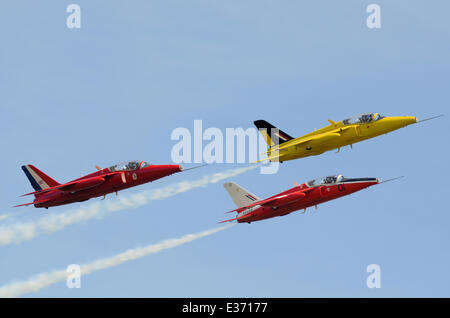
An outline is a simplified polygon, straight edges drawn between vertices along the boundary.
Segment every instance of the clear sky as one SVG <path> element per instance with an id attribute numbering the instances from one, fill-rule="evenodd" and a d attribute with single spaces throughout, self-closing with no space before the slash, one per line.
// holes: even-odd
<path id="1" fill-rule="evenodd" d="M 0 214 L 12 214 L 0 226 L 36 219 L 46 214 L 67 212 L 71 207 L 64 206 L 43 210 L 32 207 L 10 208 L 30 199 L 17 197 L 33 190 L 19 166 L 30 162 L 61 183 L 94 171 L 95 165 L 108 166 L 124 160 L 141 159 L 156 164 L 171 163 L 171 131 L 179 126 L 192 129 L 194 119 L 202 119 L 204 127 L 251 127 L 254 119 L 265 119 L 296 137 L 328 124 L 326 119 L 339 120 L 363 112 L 377 112 L 390 116 L 412 115 L 423 118 L 446 113 L 446 117 L 411 126 L 348 148 L 282 164 L 277 175 L 260 175 L 256 169 L 231 179 L 262 198 L 290 188 L 293 181 L 302 182 L 323 175 L 341 173 L 349 177 L 376 177 L 383 179 L 404 175 L 403 179 L 364 190 L 356 194 L 327 203 L 305 215 L 297 213 L 252 224 L 242 224 L 187 244 L 82 277 L 82 289 L 68 289 L 63 281 L 29 295 L 45 297 L 267 297 L 367 297 L 450 296 L 449 213 L 447 198 L 449 191 L 449 124 L 450 26 L 448 1 L 361 1 L 170 0 L 166 1 L 0 1 L 0 104 L 2 181 L 0 185 Z M 75 263 L 86 263 L 133 248 L 216 227 L 218 222 L 229 216 L 222 213 L 236 208 L 220 183 L 72 226 L 19 244 L 0 246 L 0 286 Z M 180 174 L 118 194 L 125 195 L 242 166 L 237 164 L 218 164 Z M 66 28 L 66 6 L 73 2 L 81 6 L 81 29 Z M 366 288 L 366 267 L 370 264 L 381 265 L 381 289 Z M 366 7 L 372 2 L 381 6 L 381 29 L 368 29 Z"/>

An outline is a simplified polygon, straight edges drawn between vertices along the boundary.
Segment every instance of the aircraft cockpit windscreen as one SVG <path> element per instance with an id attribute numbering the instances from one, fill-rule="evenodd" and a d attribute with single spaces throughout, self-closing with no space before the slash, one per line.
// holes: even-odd
<path id="1" fill-rule="evenodd" d="M 378 114 L 375 114 L 373 121 L 377 121 L 383 118 L 385 118 L 385 116 L 380 115 L 382 114 L 376 113 Z"/>
<path id="2" fill-rule="evenodd" d="M 343 181 L 344 179 L 345 178 L 341 175 L 331 175 L 333 176 L 328 176 L 315 179 L 310 181 L 305 184 L 310 187 L 314 187 L 322 185 L 330 185 L 338 183 Z"/>
<path id="3" fill-rule="evenodd" d="M 354 124 L 367 123 L 371 122 L 374 118 L 374 114 L 372 113 L 368 114 L 363 114 L 354 116 L 343 120 L 343 122 L 345 125 Z M 377 118 L 376 120 L 378 120 Z"/>
<path id="4" fill-rule="evenodd" d="M 136 170 L 139 168 L 140 164 L 140 162 L 138 161 L 130 161 L 128 162 L 123 162 L 110 167 L 109 170 L 112 171 L 125 171 Z"/>
<path id="5" fill-rule="evenodd" d="M 138 168 L 144 168 L 150 166 L 150 164 L 144 161 L 143 160 L 140 164 L 140 167 Z"/>

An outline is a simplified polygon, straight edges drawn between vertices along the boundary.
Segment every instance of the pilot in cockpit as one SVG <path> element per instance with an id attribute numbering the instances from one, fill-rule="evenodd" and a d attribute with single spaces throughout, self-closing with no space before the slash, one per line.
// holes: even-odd
<path id="1" fill-rule="evenodd" d="M 130 170 L 136 170 L 139 166 L 139 164 L 137 162 L 133 161 L 128 163 L 128 167 L 126 167 Z"/>
<path id="2" fill-rule="evenodd" d="M 372 119 L 372 114 L 365 114 L 360 117 L 360 122 L 363 123 L 369 123 Z"/>
<path id="3" fill-rule="evenodd" d="M 329 176 L 325 178 L 324 183 L 327 184 L 331 184 L 335 183 L 337 178 L 335 177 L 337 176 Z"/>

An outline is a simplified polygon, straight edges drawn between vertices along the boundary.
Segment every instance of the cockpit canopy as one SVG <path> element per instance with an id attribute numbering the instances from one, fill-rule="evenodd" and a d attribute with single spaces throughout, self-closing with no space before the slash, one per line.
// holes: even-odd
<path id="1" fill-rule="evenodd" d="M 332 176 L 328 176 L 315 179 L 310 181 L 305 184 L 310 187 L 314 187 L 324 185 L 330 185 L 335 184 L 341 182 L 345 179 L 344 176 L 340 175 L 330 175 Z"/>
<path id="2" fill-rule="evenodd" d="M 147 162 L 143 161 L 129 161 L 127 162 L 122 162 L 110 167 L 109 170 L 112 171 L 129 171 L 136 170 L 149 166 L 149 165 Z"/>
<path id="3" fill-rule="evenodd" d="M 379 120 L 385 117 L 377 113 L 369 113 L 365 114 L 362 114 L 351 117 L 343 120 L 344 125 L 367 123 L 368 123 Z"/>

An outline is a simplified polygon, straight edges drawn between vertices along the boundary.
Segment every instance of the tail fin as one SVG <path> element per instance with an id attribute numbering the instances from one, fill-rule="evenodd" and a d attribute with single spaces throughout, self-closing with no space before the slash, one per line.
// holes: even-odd
<path id="1" fill-rule="evenodd" d="M 22 169 L 29 180 L 32 186 L 35 190 L 35 191 L 39 191 L 47 188 L 59 185 L 59 183 L 54 180 L 38 169 L 32 165 L 23 165 Z"/>
<path id="2" fill-rule="evenodd" d="M 234 202 L 239 208 L 242 207 L 249 205 L 256 202 L 260 200 L 260 199 L 235 183 L 231 182 L 226 182 L 228 183 L 224 183 L 224 187 L 228 192 Z"/>
<path id="3" fill-rule="evenodd" d="M 257 120 L 253 122 L 263 137 L 264 139 L 270 147 L 278 145 L 293 139 L 295 139 L 289 135 L 271 124 L 264 120 Z"/>

